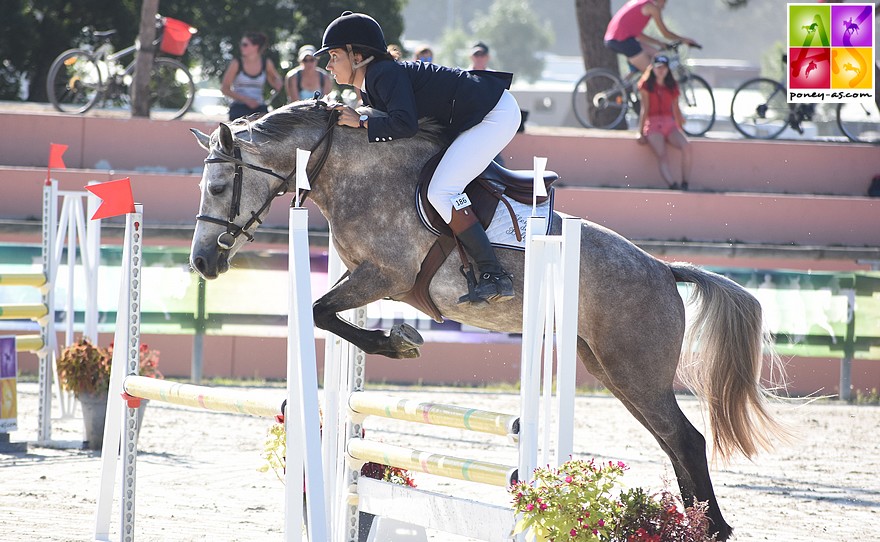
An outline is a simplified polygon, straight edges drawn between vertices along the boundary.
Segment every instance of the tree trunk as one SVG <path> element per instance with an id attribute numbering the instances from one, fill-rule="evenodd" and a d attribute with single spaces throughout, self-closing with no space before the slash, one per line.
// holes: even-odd
<path id="1" fill-rule="evenodd" d="M 579 30 L 581 51 L 583 56 L 585 70 L 600 67 L 608 69 L 619 75 L 617 54 L 604 46 L 604 36 L 607 26 L 612 18 L 610 0 L 575 0 L 575 7 Z"/>
<path id="2" fill-rule="evenodd" d="M 575 0 L 576 17 L 578 21 L 581 49 L 585 70 L 596 68 L 604 68 L 619 76 L 618 55 L 604 46 L 604 34 L 612 16 L 610 0 Z M 616 114 L 613 110 L 593 110 L 590 114 L 591 120 L 599 125 L 607 125 L 612 122 Z M 592 102 L 595 95 L 609 89 L 592 87 L 587 89 L 584 99 L 588 102 Z M 626 118 L 610 128 L 622 130 L 627 129 Z"/>
<path id="3" fill-rule="evenodd" d="M 155 52 L 152 44 L 156 36 L 155 16 L 158 12 L 159 0 L 143 0 L 138 39 L 140 46 L 136 56 L 134 74 L 131 90 L 131 113 L 133 117 L 149 117 L 150 104 L 149 99 L 149 86 Z"/>

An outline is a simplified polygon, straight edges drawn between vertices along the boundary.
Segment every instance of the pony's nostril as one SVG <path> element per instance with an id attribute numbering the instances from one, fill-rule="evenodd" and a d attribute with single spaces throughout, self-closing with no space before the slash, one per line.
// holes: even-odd
<path id="1" fill-rule="evenodd" d="M 206 270 L 207 265 L 205 257 L 200 256 L 194 256 L 192 259 L 192 266 L 199 274 L 204 275 Z"/>

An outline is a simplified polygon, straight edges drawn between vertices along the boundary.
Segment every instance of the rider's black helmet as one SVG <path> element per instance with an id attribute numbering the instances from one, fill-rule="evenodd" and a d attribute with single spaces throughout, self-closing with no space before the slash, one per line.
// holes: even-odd
<path id="1" fill-rule="evenodd" d="M 315 54 L 320 55 L 334 48 L 344 48 L 348 44 L 361 46 L 370 48 L 382 53 L 387 51 L 384 34 L 379 24 L 371 17 L 365 14 L 345 11 L 342 15 L 329 24 L 323 35 L 322 47 Z"/>

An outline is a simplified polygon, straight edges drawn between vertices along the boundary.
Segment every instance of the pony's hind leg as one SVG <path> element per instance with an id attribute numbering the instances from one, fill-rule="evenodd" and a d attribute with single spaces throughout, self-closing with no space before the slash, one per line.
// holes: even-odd
<path id="1" fill-rule="evenodd" d="M 589 372 L 602 382 L 622 403 L 627 409 L 652 435 L 669 458 L 675 472 L 684 503 L 689 507 L 695 500 L 708 502 L 708 515 L 713 524 L 711 530 L 717 534 L 717 540 L 724 541 L 730 537 L 732 529 L 725 521 L 714 493 L 708 467 L 705 438 L 690 422 L 681 410 L 675 397 L 671 379 L 665 379 L 656 372 L 615 370 L 625 365 L 624 359 L 600 361 L 587 342 L 578 338 L 578 356 Z"/>
<path id="2" fill-rule="evenodd" d="M 314 303 L 313 312 L 316 326 L 332 333 L 353 344 L 367 353 L 384 355 L 393 358 L 417 358 L 420 354 L 419 349 L 425 341 L 414 327 L 405 324 L 396 325 L 388 332 L 381 330 L 367 330 L 356 326 L 338 316 L 339 312 L 363 306 L 388 296 L 394 291 L 394 282 L 379 272 L 378 268 L 371 263 L 367 262 L 358 266 L 345 281 L 341 282 Z"/>

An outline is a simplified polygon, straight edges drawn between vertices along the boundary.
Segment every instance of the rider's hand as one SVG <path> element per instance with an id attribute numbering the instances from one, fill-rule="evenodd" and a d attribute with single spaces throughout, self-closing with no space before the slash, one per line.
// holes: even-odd
<path id="1" fill-rule="evenodd" d="M 340 113 L 337 121 L 337 125 L 358 128 L 359 126 L 359 119 L 360 115 L 354 109 L 343 104 L 331 104 L 326 107 L 330 110 L 338 110 Z"/>

